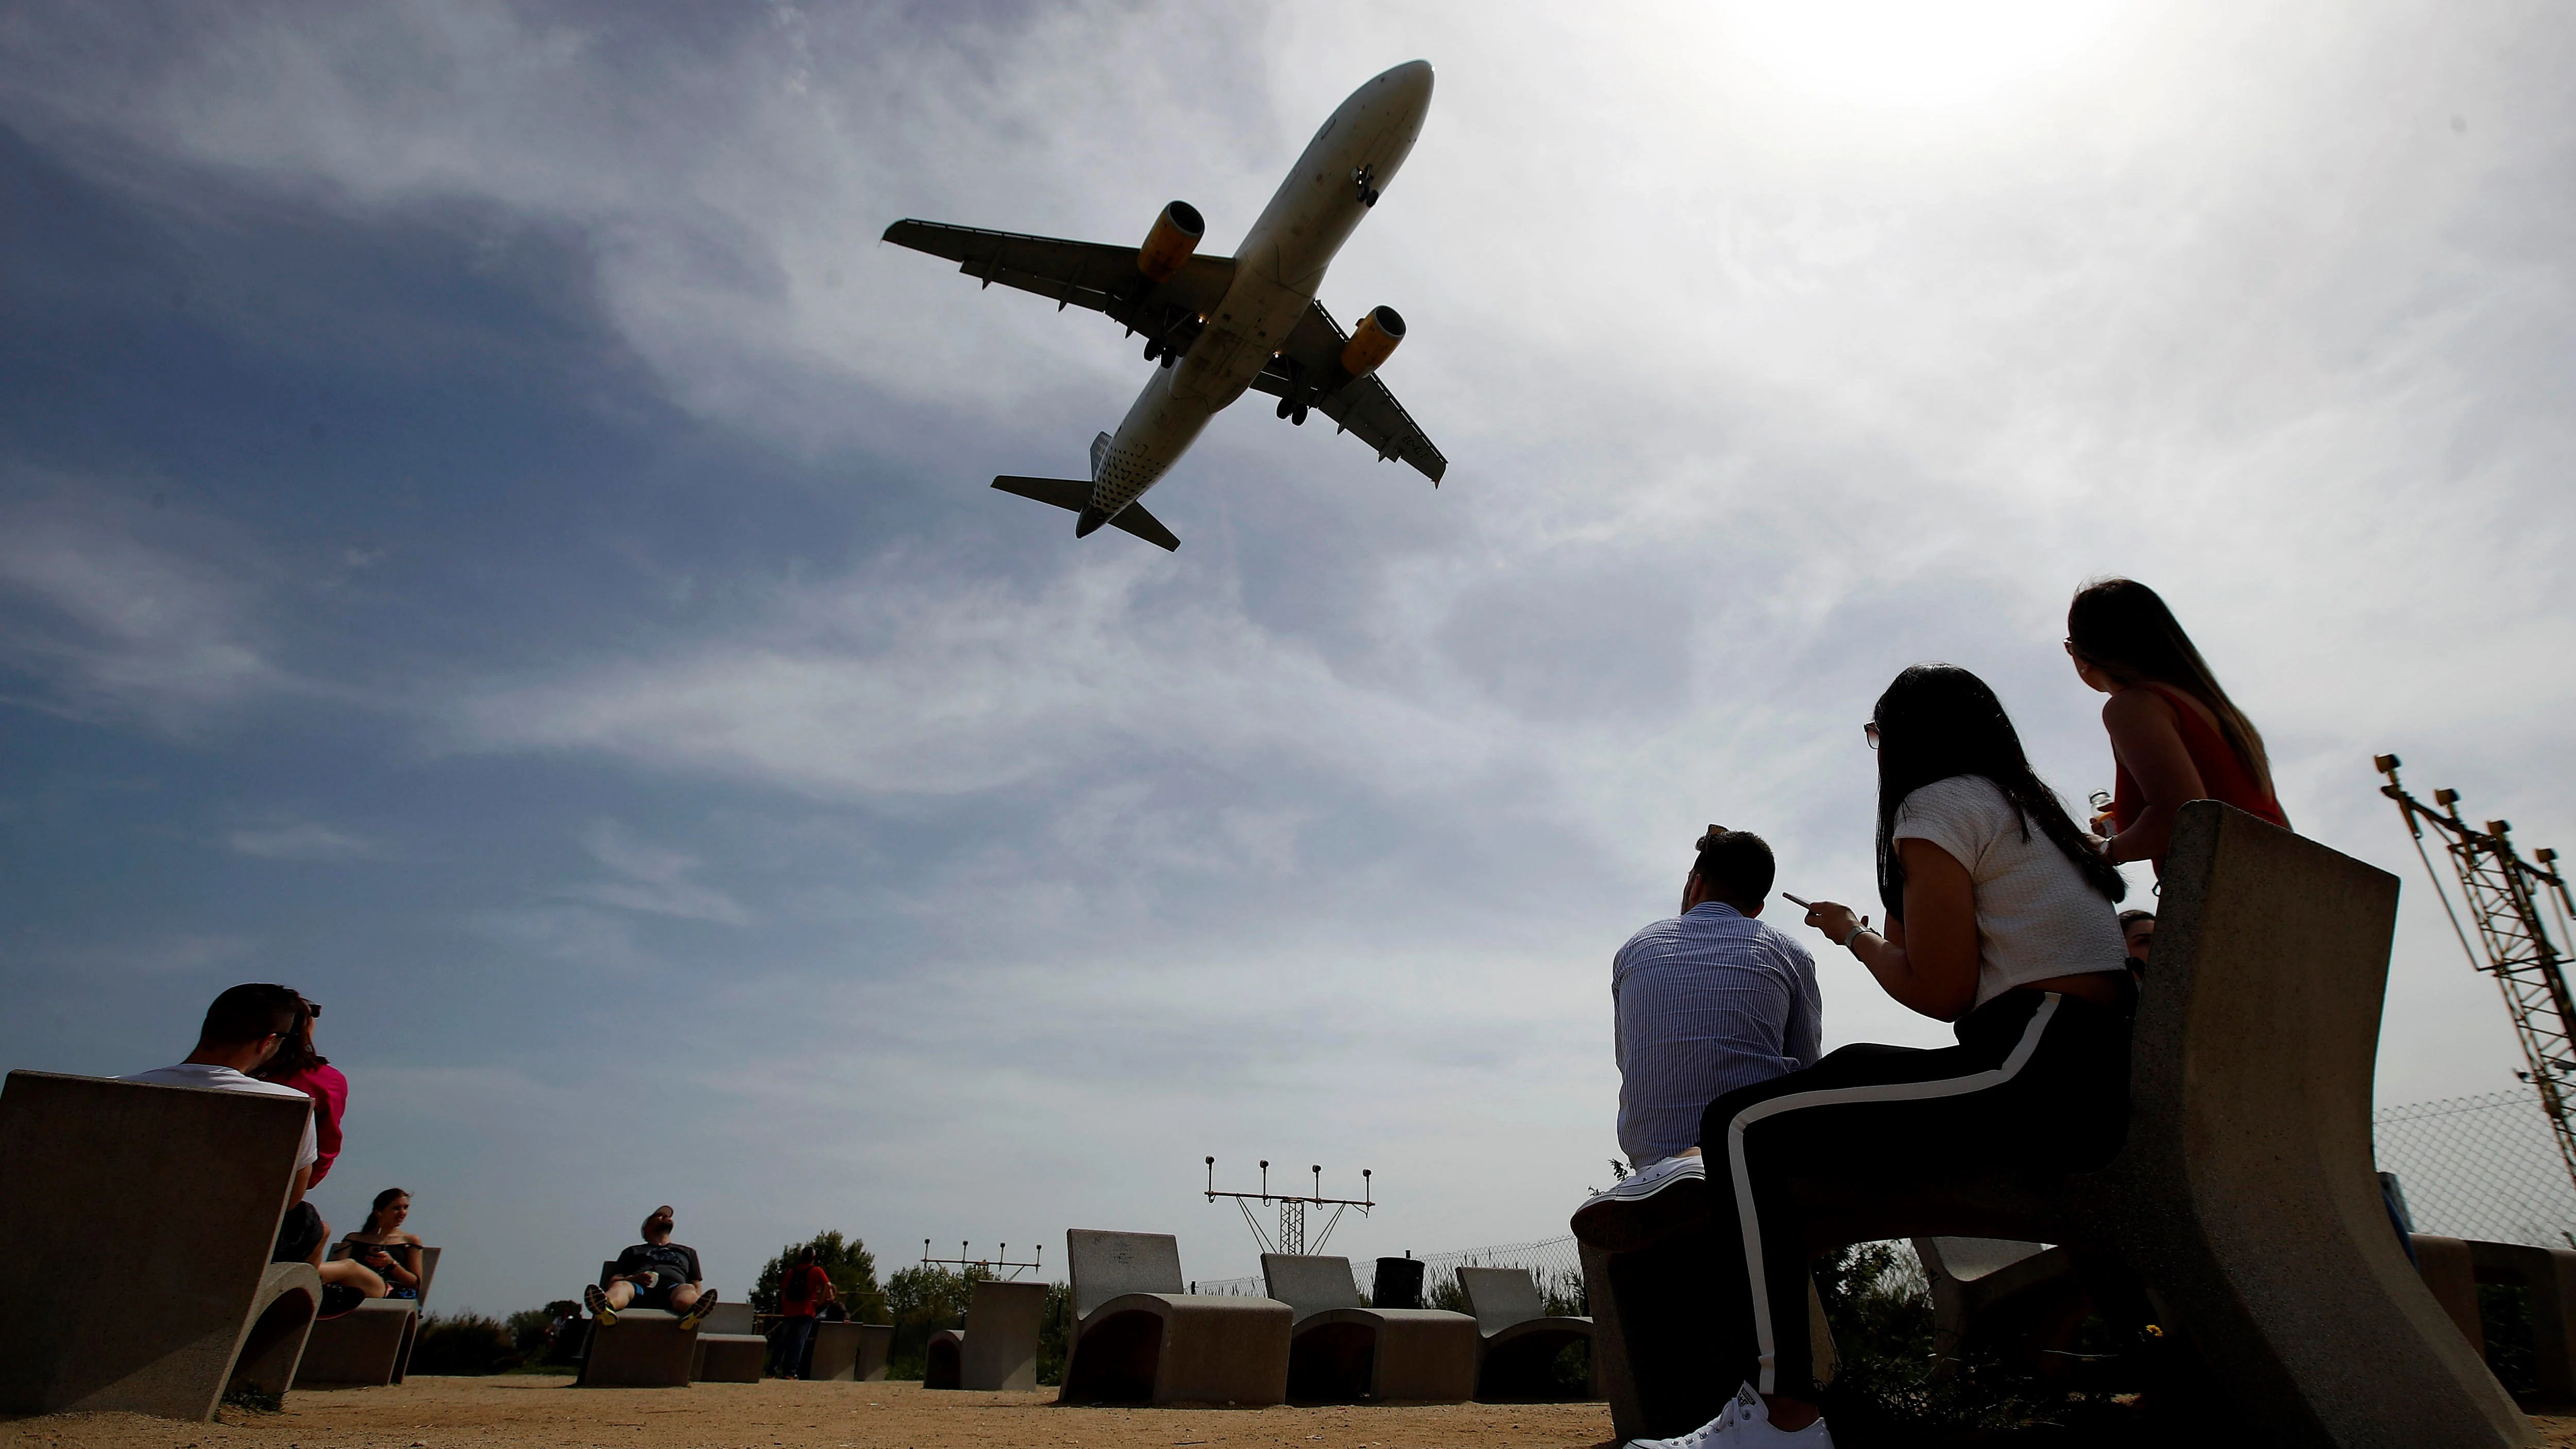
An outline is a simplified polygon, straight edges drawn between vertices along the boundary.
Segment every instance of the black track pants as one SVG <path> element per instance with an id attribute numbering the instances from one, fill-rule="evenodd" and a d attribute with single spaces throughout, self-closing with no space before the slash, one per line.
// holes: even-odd
<path id="1" fill-rule="evenodd" d="M 1789 1179 L 1843 1181 L 1856 1194 L 1982 1163 L 2044 1173 L 2096 1168 L 2116 1153 L 2125 1129 L 2129 1055 L 2129 1013 L 2058 994 L 2016 989 L 1997 997 L 1955 1024 L 1958 1046 L 1927 1050 L 1863 1044 L 1838 1049 L 1812 1067 L 1729 1093 L 1706 1109 L 1701 1134 L 1720 1282 L 1720 1396 L 1747 1381 L 1763 1392 L 1810 1399 L 1815 1393 L 1807 1327 L 1808 1267 L 1800 1218 L 1787 1186 Z"/>

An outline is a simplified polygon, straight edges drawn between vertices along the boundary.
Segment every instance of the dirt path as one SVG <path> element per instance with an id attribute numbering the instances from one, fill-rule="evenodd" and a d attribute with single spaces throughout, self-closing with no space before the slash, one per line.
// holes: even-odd
<path id="1" fill-rule="evenodd" d="M 415 1378 L 396 1388 L 293 1393 L 281 1414 L 249 1416 L 228 1410 L 220 1424 L 194 1425 L 127 1415 L 54 1416 L 0 1424 L 0 1447 L 20 1449 L 517 1449 L 1000 1449 L 1524 1449 L 1582 1449 L 1610 1438 L 1608 1412 L 1602 1404 L 1291 1408 L 1235 1410 L 1055 1408 L 1052 1389 L 1028 1394 L 926 1392 L 914 1383 L 821 1383 L 699 1384 L 684 1390 L 573 1390 L 568 1379 L 516 1375 L 497 1378 Z"/>

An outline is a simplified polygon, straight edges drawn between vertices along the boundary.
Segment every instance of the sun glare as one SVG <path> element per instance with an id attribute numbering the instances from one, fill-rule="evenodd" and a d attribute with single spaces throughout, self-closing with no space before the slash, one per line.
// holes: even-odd
<path id="1" fill-rule="evenodd" d="M 2063 70 L 2084 56 L 2120 10 L 2119 0 L 1757 0 L 1727 7 L 1720 22 L 1747 59 L 1793 92 L 1838 103 L 1925 106 L 1974 101 Z"/>

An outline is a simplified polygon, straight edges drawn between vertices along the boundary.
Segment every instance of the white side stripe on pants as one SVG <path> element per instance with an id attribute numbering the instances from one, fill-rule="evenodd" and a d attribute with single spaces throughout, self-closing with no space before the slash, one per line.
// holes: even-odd
<path id="1" fill-rule="evenodd" d="M 1828 1089 L 1782 1096 L 1749 1105 L 1728 1122 L 1727 1149 L 1744 1243 L 1759 1354 L 1758 1392 L 1775 1393 L 1776 1334 L 1771 1318 L 1759 1224 L 1746 1167 L 1744 1135 L 1749 1125 L 1785 1111 L 1817 1106 L 1932 1099 L 1974 1093 L 2011 1081 L 2034 1053 L 2061 998 L 2057 992 L 2046 993 L 2011 1053 L 1998 1067 L 1951 1079 Z"/>

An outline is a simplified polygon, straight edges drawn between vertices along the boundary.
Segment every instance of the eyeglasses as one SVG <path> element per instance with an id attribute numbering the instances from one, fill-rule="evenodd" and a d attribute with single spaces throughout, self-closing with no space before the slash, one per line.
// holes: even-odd
<path id="1" fill-rule="evenodd" d="M 1876 721 L 1865 722 L 1863 728 L 1865 738 L 1869 748 L 1875 750 L 1880 748 L 1881 742 L 1880 728 Z"/>

